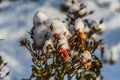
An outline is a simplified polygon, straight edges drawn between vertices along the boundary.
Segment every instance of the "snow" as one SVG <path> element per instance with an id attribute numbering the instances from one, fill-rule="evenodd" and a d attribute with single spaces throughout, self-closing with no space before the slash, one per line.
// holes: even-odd
<path id="1" fill-rule="evenodd" d="M 82 15 L 83 15 L 88 11 L 84 8 L 80 10 L 79 9 L 79 14 Z"/>
<path id="2" fill-rule="evenodd" d="M 44 45 L 43 48 L 43 52 L 46 53 L 47 53 L 47 47 L 50 45 L 52 49 L 49 49 L 48 52 L 52 52 L 52 50 L 54 50 L 53 42 L 52 39 L 47 39 L 49 40 L 46 40 Z"/>
<path id="3" fill-rule="evenodd" d="M 62 44 L 62 48 L 65 49 L 69 49 L 69 46 L 68 41 L 65 35 L 61 33 L 60 34 L 60 38 L 58 42 L 58 49 Z"/>
<path id="4" fill-rule="evenodd" d="M 33 24 L 33 19 L 34 15 L 38 10 L 44 12 L 48 17 L 49 18 L 53 19 L 56 18 L 60 18 L 60 20 L 64 20 L 64 19 L 66 16 L 59 11 L 58 8 L 59 3 L 63 1 L 59 0 L 41 0 L 37 2 L 28 2 L 24 3 L 23 0 L 21 0 L 11 3 L 6 1 L 1 3 L 0 4 L 0 38 L 6 39 L 1 41 L 0 42 L 0 56 L 1 54 L 4 58 L 7 63 L 8 61 L 8 67 L 7 65 L 6 70 L 10 70 L 11 72 L 10 76 L 4 79 L 7 80 L 19 80 L 22 78 L 27 78 L 30 76 L 31 70 L 31 64 L 32 66 L 31 58 L 29 52 L 22 47 L 20 47 L 18 41 L 20 37 L 25 37 L 29 38 L 28 34 L 26 33 L 32 28 Z M 87 6 L 87 10 L 95 10 L 95 12 L 94 14 L 87 17 L 93 20 L 98 21 L 102 18 L 104 18 L 104 25 L 105 26 L 101 25 L 102 26 L 104 30 L 104 34 L 97 38 L 101 38 L 105 39 L 105 45 L 107 58 L 109 58 L 109 52 L 112 51 L 113 53 L 113 59 L 117 62 L 113 65 L 105 64 L 103 66 L 102 73 L 104 77 L 104 80 L 118 80 L 120 77 L 120 54 L 120 36 L 119 38 L 120 30 L 120 12 L 116 12 L 116 7 L 118 7 L 118 3 L 115 3 L 119 0 L 81 0 L 81 2 L 84 2 Z M 98 5 L 95 4 L 104 4 L 105 6 L 102 7 Z M 112 1 L 112 5 L 111 3 L 110 1 Z M 107 6 L 108 3 L 109 6 Z"/>
<path id="5" fill-rule="evenodd" d="M 81 58 L 83 58 L 83 61 L 81 62 L 85 63 L 89 60 L 93 59 L 91 57 L 91 53 L 89 51 L 85 51 L 81 54 Z"/>
<path id="6" fill-rule="evenodd" d="M 71 6 L 70 7 L 69 12 L 74 12 L 78 10 L 79 10 L 79 8 L 80 4 L 76 3 Z"/>
<path id="7" fill-rule="evenodd" d="M 36 25 L 40 23 L 43 23 L 48 20 L 48 18 L 46 14 L 40 11 L 37 11 L 35 14 L 34 18 L 33 19 L 33 24 Z"/>
<path id="8" fill-rule="evenodd" d="M 71 34 L 68 30 L 65 24 L 61 21 L 57 19 L 54 19 L 52 23 L 53 31 L 52 29 L 53 34 L 58 33 L 58 34 L 66 32 L 66 36 L 71 36 Z"/>
<path id="9" fill-rule="evenodd" d="M 33 36 L 33 40 L 34 40 L 36 44 L 41 46 L 45 41 L 45 38 L 44 37 L 47 32 L 47 26 L 43 24 L 41 25 L 42 24 L 38 25 L 37 25 L 32 28 Z"/>
<path id="10" fill-rule="evenodd" d="M 83 21 L 79 18 L 75 20 L 75 30 L 79 30 L 79 31 L 83 32 L 85 27 Z"/>

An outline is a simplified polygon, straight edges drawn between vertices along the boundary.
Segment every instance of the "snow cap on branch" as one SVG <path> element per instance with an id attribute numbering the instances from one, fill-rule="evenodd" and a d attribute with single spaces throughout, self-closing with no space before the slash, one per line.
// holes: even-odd
<path id="1" fill-rule="evenodd" d="M 82 16 L 86 14 L 87 12 L 86 8 L 82 8 L 84 9 L 80 9 L 78 13 L 78 14 Z"/>
<path id="2" fill-rule="evenodd" d="M 78 30 L 82 32 L 84 31 L 85 26 L 81 18 L 79 18 L 75 20 L 75 30 Z"/>
<path id="3" fill-rule="evenodd" d="M 93 21 L 90 23 L 92 28 L 93 26 L 94 28 L 98 27 L 98 23 L 95 21 Z"/>
<path id="4" fill-rule="evenodd" d="M 66 36 L 71 36 L 71 34 L 68 29 L 67 29 L 65 24 L 61 21 L 57 19 L 54 19 L 52 23 L 51 28 L 53 35 L 56 33 L 60 34 L 61 33 L 65 33 L 66 35 L 64 36 L 68 37 Z"/>
<path id="5" fill-rule="evenodd" d="M 33 35 L 33 39 L 37 45 L 41 45 L 44 44 L 45 40 L 45 35 L 47 32 L 47 27 L 44 25 L 37 25 L 39 26 L 34 26 L 33 31 L 32 29 Z"/>
<path id="6" fill-rule="evenodd" d="M 106 27 L 105 23 L 101 23 L 103 24 L 99 24 L 98 27 L 101 28 L 102 31 L 105 31 L 106 28 L 105 25 Z"/>
<path id="7" fill-rule="evenodd" d="M 72 4 L 71 0 L 65 0 L 64 4 L 66 7 L 70 7 Z"/>
<path id="8" fill-rule="evenodd" d="M 80 4 L 78 3 L 74 3 L 76 4 L 71 5 L 69 9 L 69 12 L 75 12 L 79 10 L 80 8 Z"/>
<path id="9" fill-rule="evenodd" d="M 48 19 L 48 18 L 46 14 L 40 11 L 37 11 L 34 16 L 33 21 L 34 26 L 35 25 L 45 23 L 45 21 L 49 20 Z"/>
<path id="10" fill-rule="evenodd" d="M 53 44 L 52 39 L 48 39 L 47 41 L 46 39 L 44 46 L 43 47 L 43 51 L 44 53 L 51 52 L 52 52 L 52 51 L 54 48 Z"/>
<path id="11" fill-rule="evenodd" d="M 82 63 L 87 63 L 87 61 L 92 59 L 91 54 L 89 51 L 84 51 L 81 55 L 82 59 L 83 57 Z"/>
<path id="12" fill-rule="evenodd" d="M 60 46 L 64 49 L 69 49 L 69 46 L 67 38 L 64 36 L 65 35 L 61 33 L 60 36 L 60 38 L 58 42 L 58 48 Z"/>
<path id="13" fill-rule="evenodd" d="M 49 31 L 47 26 L 51 25 L 50 24 L 50 23 L 46 14 L 40 11 L 37 11 L 34 16 L 33 21 L 33 29 L 32 27 L 31 32 L 33 37 L 33 41 L 35 41 L 35 42 L 38 46 L 42 46 L 44 44 L 45 40 L 45 35 L 47 32 L 51 32 Z M 49 33 L 49 35 L 50 35 L 50 34 Z"/>

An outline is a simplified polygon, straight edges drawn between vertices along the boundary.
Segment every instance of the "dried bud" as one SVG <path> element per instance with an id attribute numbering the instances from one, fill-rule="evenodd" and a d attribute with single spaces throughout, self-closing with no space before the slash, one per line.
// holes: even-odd
<path id="1" fill-rule="evenodd" d="M 20 45 L 20 46 L 24 46 L 26 43 L 25 44 L 25 40 L 26 39 L 23 38 L 19 39 Z"/>
<path id="2" fill-rule="evenodd" d="M 62 57 L 65 62 L 68 61 L 69 57 L 69 53 L 68 55 L 69 50 L 67 49 L 60 48 L 58 51 Z"/>
<path id="3" fill-rule="evenodd" d="M 50 26 L 51 31 L 53 31 L 53 22 Z"/>
<path id="4" fill-rule="evenodd" d="M 79 60 L 79 56 L 77 55 L 75 55 L 74 58 L 74 60 L 78 61 Z"/>
<path id="5" fill-rule="evenodd" d="M 82 32 L 78 32 L 78 36 L 81 40 L 85 40 L 86 38 L 86 34 Z"/>
<path id="6" fill-rule="evenodd" d="M 53 47 L 49 44 L 46 48 L 48 49 L 46 50 L 53 49 Z"/>
<path id="7" fill-rule="evenodd" d="M 32 46 L 33 50 L 40 50 L 41 49 L 40 46 L 39 46 L 35 43 L 33 43 Z"/>
<path id="8" fill-rule="evenodd" d="M 61 36 L 57 33 L 55 33 L 54 36 L 55 39 L 59 39 L 60 37 Z"/>
<path id="9" fill-rule="evenodd" d="M 25 38 L 25 43 L 28 45 L 30 45 L 30 40 L 26 39 Z"/>
<path id="10" fill-rule="evenodd" d="M 86 63 L 84 66 L 85 69 L 88 70 L 91 68 L 91 63 Z"/>
<path id="11" fill-rule="evenodd" d="M 83 50 L 82 51 L 86 50 L 86 47 L 82 44 L 81 43 L 79 47 L 81 47 L 79 48 Z"/>

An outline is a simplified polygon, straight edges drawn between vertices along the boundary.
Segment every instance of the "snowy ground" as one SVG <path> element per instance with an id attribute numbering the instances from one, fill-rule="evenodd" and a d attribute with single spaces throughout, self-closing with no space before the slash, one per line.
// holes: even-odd
<path id="1" fill-rule="evenodd" d="M 51 18 L 55 18 L 57 17 L 61 19 L 64 19 L 65 15 L 61 13 L 58 9 L 58 4 L 62 1 L 58 0 L 41 0 L 37 2 L 28 2 L 24 3 L 23 0 L 20 0 L 15 2 L 9 3 L 11 2 L 6 2 L 0 3 L 0 38 L 6 39 L 2 41 L 0 41 L 0 56 L 1 54 L 4 58 L 7 63 L 8 61 L 8 67 L 5 69 L 11 71 L 11 75 L 4 80 L 19 80 L 24 77 L 24 78 L 29 77 L 31 70 L 31 58 L 27 50 L 22 47 L 20 47 L 18 41 L 20 37 L 24 37 L 24 36 L 29 38 L 29 37 L 27 32 L 31 29 L 32 25 L 33 16 L 36 11 L 39 10 L 43 11 L 44 12 Z M 119 38 L 120 32 L 120 12 L 115 11 L 114 9 L 116 5 L 118 5 L 117 0 L 113 0 L 112 5 L 110 1 L 112 0 L 100 0 L 98 2 L 95 0 L 82 0 L 88 7 L 88 9 L 93 10 L 95 10 L 95 12 L 93 15 L 89 16 L 89 18 L 97 20 L 97 21 L 101 19 L 102 18 L 104 18 L 105 25 L 104 30 L 105 31 L 103 36 L 99 36 L 105 39 L 106 54 L 107 52 L 108 54 L 111 50 L 113 53 L 113 59 L 117 62 L 113 65 L 104 64 L 102 71 L 102 72 L 104 76 L 104 80 L 116 80 L 120 79 L 120 37 Z M 103 4 L 103 2 L 101 1 L 106 1 L 103 7 L 96 5 L 97 4 Z M 114 2 L 114 6 L 113 4 Z"/>

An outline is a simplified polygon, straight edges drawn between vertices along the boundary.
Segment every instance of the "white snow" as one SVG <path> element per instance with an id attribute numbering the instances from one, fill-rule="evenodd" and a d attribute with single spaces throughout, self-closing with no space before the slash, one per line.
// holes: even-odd
<path id="1" fill-rule="evenodd" d="M 42 23 L 48 20 L 48 18 L 46 14 L 40 11 L 37 11 L 35 14 L 34 18 L 33 19 L 33 24 L 36 25 L 40 23 Z"/>
<path id="2" fill-rule="evenodd" d="M 80 4 L 78 3 L 74 3 L 76 4 L 71 5 L 69 9 L 69 12 L 74 12 L 80 9 L 79 5 L 80 7 Z"/>
<path id="3" fill-rule="evenodd" d="M 89 51 L 85 51 L 81 54 L 81 58 L 83 58 L 83 61 L 81 62 L 85 63 L 89 60 L 93 59 L 91 57 L 91 53 Z"/>
<path id="4" fill-rule="evenodd" d="M 60 46 L 64 49 L 69 49 L 69 46 L 68 41 L 65 35 L 61 33 L 60 34 L 60 38 L 58 42 L 58 47 L 60 47 Z"/>
<path id="5" fill-rule="evenodd" d="M 79 10 L 79 14 L 82 15 L 83 15 L 87 12 L 86 8 L 82 8 L 84 9 Z"/>
<path id="6" fill-rule="evenodd" d="M 44 45 L 43 48 L 43 52 L 46 53 L 47 52 L 47 48 L 49 45 L 53 48 L 51 49 L 49 49 L 48 52 L 52 52 L 50 51 L 54 50 L 53 42 L 52 39 L 47 39 L 49 40 L 46 40 Z"/>
<path id="7" fill-rule="evenodd" d="M 79 30 L 79 31 L 83 32 L 85 27 L 83 22 L 82 19 L 79 18 L 75 20 L 75 30 Z"/>
<path id="8" fill-rule="evenodd" d="M 40 25 L 34 26 L 33 31 L 33 40 L 37 43 L 35 44 L 40 45 L 44 44 L 45 40 L 45 35 L 47 32 L 48 31 L 46 25 L 42 24 L 44 25 Z"/>
<path id="9" fill-rule="evenodd" d="M 58 34 L 63 33 L 67 32 L 66 33 L 66 35 L 64 36 L 68 37 L 66 36 L 71 36 L 71 34 L 66 27 L 66 25 L 61 21 L 57 19 L 54 19 L 52 22 L 53 31 L 52 29 L 53 34 L 58 33 Z"/>

